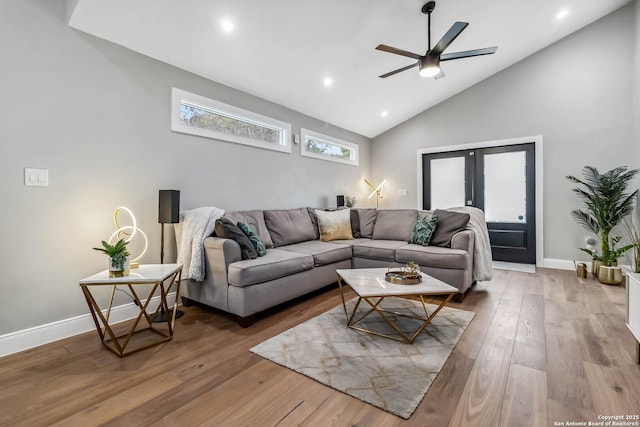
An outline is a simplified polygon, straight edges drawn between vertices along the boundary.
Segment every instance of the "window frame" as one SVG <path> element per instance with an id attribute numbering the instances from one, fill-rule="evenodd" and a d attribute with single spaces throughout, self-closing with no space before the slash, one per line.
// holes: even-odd
<path id="1" fill-rule="evenodd" d="M 172 131 L 204 137 L 208 138 L 266 149 L 290 154 L 292 150 L 291 143 L 291 124 L 218 101 L 173 87 L 172 91 L 171 108 L 171 127 Z M 275 142 L 262 141 L 204 128 L 182 124 L 181 116 L 181 107 L 185 103 L 195 107 L 210 110 L 214 113 L 249 123 L 281 131 L 280 142 Z"/>
<path id="2" fill-rule="evenodd" d="M 329 161 L 355 166 L 359 166 L 359 145 L 307 129 L 301 127 L 301 133 L 300 152 L 301 156 L 309 157 Z M 353 158 L 349 159 L 345 159 L 317 153 L 307 150 L 306 143 L 307 137 L 320 140 L 327 143 L 350 149 L 353 154 Z"/>

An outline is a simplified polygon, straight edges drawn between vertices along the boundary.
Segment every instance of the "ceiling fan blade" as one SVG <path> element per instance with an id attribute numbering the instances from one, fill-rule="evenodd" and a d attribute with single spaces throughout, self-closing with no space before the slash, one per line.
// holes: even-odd
<path id="1" fill-rule="evenodd" d="M 446 77 L 445 73 L 441 70 L 443 69 L 441 67 L 440 70 L 438 74 L 434 76 L 434 79 L 437 80 L 441 78 L 442 78 Z"/>
<path id="2" fill-rule="evenodd" d="M 434 47 L 432 50 L 427 53 L 437 56 L 441 55 L 444 51 L 460 34 L 469 24 L 466 22 L 455 22 L 452 26 L 447 32 Z"/>
<path id="3" fill-rule="evenodd" d="M 496 47 L 492 47 L 472 50 L 443 54 L 440 57 L 440 61 L 444 61 L 464 58 L 492 54 L 497 51 L 497 45 Z"/>
<path id="4" fill-rule="evenodd" d="M 421 58 L 421 56 L 417 54 L 400 49 L 395 48 L 387 45 L 379 44 L 375 49 L 391 53 L 408 57 L 417 60 Z"/>
<path id="5" fill-rule="evenodd" d="M 416 63 L 409 65 L 384 74 L 379 76 L 381 78 L 386 78 L 401 72 L 415 67 L 419 65 L 418 64 L 416 61 Z"/>

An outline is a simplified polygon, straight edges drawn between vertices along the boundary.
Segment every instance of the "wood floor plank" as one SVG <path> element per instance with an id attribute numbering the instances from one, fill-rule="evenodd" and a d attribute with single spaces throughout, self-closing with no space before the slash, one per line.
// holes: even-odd
<path id="1" fill-rule="evenodd" d="M 513 342 L 503 337 L 497 337 L 487 346 L 483 346 L 482 353 L 476 362 L 450 421 L 449 426 L 453 427 L 474 425 L 483 426 L 493 426 L 498 425 L 510 363 Z"/>
<path id="2" fill-rule="evenodd" d="M 337 427 L 346 426 L 351 426 L 351 421 L 355 419 L 365 406 L 366 404 L 354 398 L 338 392 L 334 392 L 324 401 L 323 405 L 319 407 L 297 425 L 304 427 L 327 426 Z"/>
<path id="3" fill-rule="evenodd" d="M 594 412 L 597 414 L 636 415 L 640 415 L 640 386 L 630 384 L 627 378 L 626 372 L 615 366 L 611 367 L 603 366 L 593 363 L 585 362 L 584 367 L 587 381 L 594 404 Z M 640 371 L 637 369 L 636 374 Z"/>
<path id="4" fill-rule="evenodd" d="M 522 301 L 524 293 L 524 284 L 511 281 L 505 290 L 479 354 L 450 422 L 449 426 L 467 426 L 471 425 L 494 426 L 499 424 L 501 410 L 509 369 Z M 516 274 L 507 274 L 507 280 L 512 276 Z"/>
<path id="5" fill-rule="evenodd" d="M 543 427 L 548 425 L 547 396 L 546 376 L 545 372 L 516 364 L 511 364 L 509 371 L 509 375 L 505 392 L 505 396 L 500 417 L 500 427 L 520 426 Z"/>
<path id="6" fill-rule="evenodd" d="M 522 306 L 518 323 L 513 352 L 512 363 L 543 371 L 546 364 L 546 345 L 545 322 L 544 297 L 541 295 L 525 293 L 523 297 Z"/>
<path id="7" fill-rule="evenodd" d="M 469 377 L 472 369 L 476 361 L 465 356 L 455 348 L 447 361 L 439 373 L 422 402 L 410 419 L 414 425 L 437 426 L 447 425 L 458 403 L 457 399 L 452 399 L 451 396 L 461 396 Z"/>

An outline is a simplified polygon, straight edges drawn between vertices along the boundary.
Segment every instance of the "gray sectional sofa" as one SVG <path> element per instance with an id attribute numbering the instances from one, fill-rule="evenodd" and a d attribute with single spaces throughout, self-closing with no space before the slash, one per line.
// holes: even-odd
<path id="1" fill-rule="evenodd" d="M 430 213 L 416 210 L 390 210 L 358 209 L 354 233 L 358 237 L 348 240 L 321 241 L 314 209 L 303 208 L 283 210 L 263 210 L 229 212 L 224 215 L 232 221 L 247 224 L 262 240 L 267 248 L 266 255 L 253 259 L 242 259 L 240 244 L 233 240 L 213 236 L 205 238 L 205 278 L 202 283 L 187 279 L 183 284 L 183 304 L 187 306 L 193 301 L 236 315 L 240 324 L 246 326 L 251 324 L 256 313 L 337 282 L 336 269 L 382 267 L 398 267 L 414 260 L 424 272 L 459 289 L 458 299 L 462 300 L 473 284 L 474 232 L 468 229 L 457 232 L 450 241 L 450 247 L 424 246 L 407 243 L 418 219 Z"/>

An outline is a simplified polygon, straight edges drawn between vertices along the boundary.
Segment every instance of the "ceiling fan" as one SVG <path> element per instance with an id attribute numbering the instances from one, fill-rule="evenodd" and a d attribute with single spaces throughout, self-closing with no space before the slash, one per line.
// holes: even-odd
<path id="1" fill-rule="evenodd" d="M 493 47 L 443 54 L 446 49 L 460 34 L 469 24 L 466 22 L 455 22 L 447 32 L 433 48 L 431 48 L 431 14 L 435 7 L 435 1 L 430 1 L 422 7 L 422 13 L 428 14 L 428 49 L 424 55 L 420 55 L 400 49 L 381 44 L 376 47 L 377 50 L 404 56 L 417 60 L 415 63 L 381 75 L 380 78 L 386 78 L 414 67 L 419 67 L 419 74 L 424 77 L 435 77 L 436 79 L 446 77 L 440 67 L 440 62 L 445 61 L 496 53 L 497 47 Z"/>

